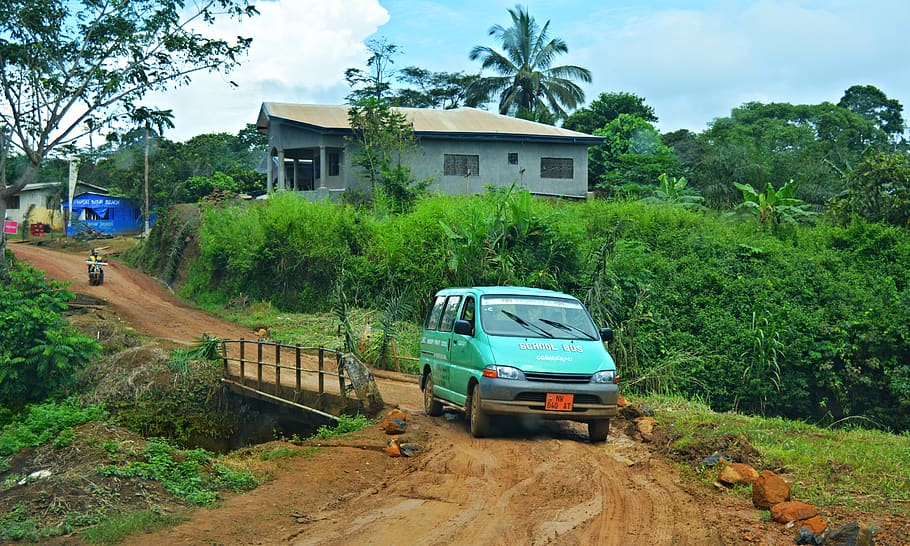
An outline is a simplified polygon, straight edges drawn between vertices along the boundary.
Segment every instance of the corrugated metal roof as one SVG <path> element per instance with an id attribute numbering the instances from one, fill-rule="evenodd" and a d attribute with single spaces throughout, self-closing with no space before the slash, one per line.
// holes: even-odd
<path id="1" fill-rule="evenodd" d="M 422 136 L 430 135 L 457 134 L 468 137 L 473 136 L 497 137 L 501 138 L 518 137 L 600 143 L 602 138 L 574 131 L 472 108 L 465 107 L 451 110 L 444 110 L 409 108 L 394 108 L 403 114 L 413 123 L 415 133 Z M 332 131 L 351 131 L 348 119 L 348 107 L 344 105 L 324 105 L 265 102 L 261 108 L 257 126 L 260 130 L 267 131 L 269 118 L 276 118 L 320 129 Z"/>

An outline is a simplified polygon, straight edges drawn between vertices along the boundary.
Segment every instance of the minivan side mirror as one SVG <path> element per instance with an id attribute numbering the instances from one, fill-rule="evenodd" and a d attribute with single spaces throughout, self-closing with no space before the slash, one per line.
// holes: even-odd
<path id="1" fill-rule="evenodd" d="M 474 329 L 473 325 L 470 321 L 464 320 L 456 320 L 454 324 L 454 331 L 456 334 L 474 336 Z"/>
<path id="2" fill-rule="evenodd" d="M 613 341 L 614 337 L 614 333 L 612 329 L 607 327 L 605 327 L 600 329 L 600 335 L 603 342 L 609 342 Z"/>

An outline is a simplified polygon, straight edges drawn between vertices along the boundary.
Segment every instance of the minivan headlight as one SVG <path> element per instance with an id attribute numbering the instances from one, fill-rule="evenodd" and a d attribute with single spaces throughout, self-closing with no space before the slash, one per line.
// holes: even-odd
<path id="1" fill-rule="evenodd" d="M 483 373 L 484 378 L 485 377 L 514 380 L 525 380 L 525 377 L 522 371 L 513 367 L 505 366 L 490 365 L 484 368 Z"/>
<path id="2" fill-rule="evenodd" d="M 618 382 L 618 377 L 616 374 L 615 370 L 604 370 L 596 373 L 592 376 L 591 381 L 592 383 L 605 384 L 612 384 Z"/>

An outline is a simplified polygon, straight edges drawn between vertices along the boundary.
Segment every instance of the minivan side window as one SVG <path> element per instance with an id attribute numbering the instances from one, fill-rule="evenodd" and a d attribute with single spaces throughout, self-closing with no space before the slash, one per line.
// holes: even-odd
<path id="1" fill-rule="evenodd" d="M 444 296 L 437 296 L 433 305 L 427 317 L 424 328 L 430 330 L 436 330 L 444 308 L 446 297 Z"/>
<path id="2" fill-rule="evenodd" d="M 456 318 L 456 314 L 461 301 L 461 296 L 451 296 L 447 302 L 439 328 L 440 331 L 451 331 L 453 327 Z"/>
<path id="3" fill-rule="evenodd" d="M 475 300 L 473 296 L 466 296 L 465 304 L 462 310 L 461 319 L 470 322 L 473 326 L 475 322 Z"/>

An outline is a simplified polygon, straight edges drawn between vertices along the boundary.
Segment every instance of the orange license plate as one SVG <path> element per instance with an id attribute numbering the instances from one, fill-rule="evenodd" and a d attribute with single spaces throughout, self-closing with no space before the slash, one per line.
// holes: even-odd
<path id="1" fill-rule="evenodd" d="M 574 394 L 546 393 L 545 410 L 558 411 L 573 411 Z"/>

